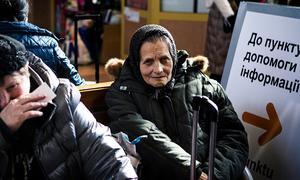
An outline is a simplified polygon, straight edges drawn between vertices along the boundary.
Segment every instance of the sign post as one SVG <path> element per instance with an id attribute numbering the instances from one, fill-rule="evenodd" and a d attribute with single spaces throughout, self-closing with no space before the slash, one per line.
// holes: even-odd
<path id="1" fill-rule="evenodd" d="M 254 178 L 260 180 L 269 179 L 280 180 L 284 179 L 295 180 L 300 178 L 300 108 L 300 9 L 284 6 L 241 2 L 223 74 L 222 84 L 233 104 L 236 111 L 243 122 L 247 132 L 250 148 L 249 158 L 247 164 Z"/>

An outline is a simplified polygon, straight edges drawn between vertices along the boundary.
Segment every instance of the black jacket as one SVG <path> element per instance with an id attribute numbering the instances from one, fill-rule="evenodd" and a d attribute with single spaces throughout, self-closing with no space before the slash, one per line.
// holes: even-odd
<path id="1" fill-rule="evenodd" d="M 154 89 L 147 86 L 137 78 L 135 73 L 138 69 L 133 69 L 126 59 L 119 77 L 112 85 L 106 96 L 106 102 L 109 107 L 108 114 L 113 122 L 110 125 L 113 132 L 117 132 L 122 131 L 128 134 L 131 140 L 141 135 L 149 136 L 137 144 L 137 151 L 141 155 L 143 167 L 141 179 L 179 179 L 177 180 L 189 179 L 190 175 L 191 130 L 192 126 L 193 111 L 191 103 L 194 95 L 205 95 L 217 104 L 219 109 L 219 119 L 217 132 L 215 170 L 215 179 L 220 179 L 233 180 L 239 178 L 242 173 L 245 166 L 248 155 L 248 145 L 246 132 L 231 103 L 220 84 L 215 81 L 210 79 L 200 71 L 198 67 L 193 67 L 189 61 L 185 59 L 178 58 L 174 87 L 169 91 L 166 89 Z M 207 173 L 208 167 L 209 123 L 209 110 L 201 107 L 205 111 L 201 115 L 197 135 L 197 171 L 198 177 L 202 171 Z"/>
<path id="2" fill-rule="evenodd" d="M 109 128 L 97 122 L 93 116 L 85 106 L 80 101 L 80 94 L 76 87 L 66 79 L 57 79 L 51 71 L 37 58 L 31 56 L 30 64 L 31 86 L 38 85 L 44 80 L 58 96 L 47 107 L 49 113 L 43 114 L 43 122 L 37 129 L 32 129 L 35 133 L 32 145 L 34 156 L 39 164 L 45 178 L 54 180 L 63 179 L 126 179 L 137 178 L 134 170 L 124 152 L 117 142 L 112 137 Z M 11 142 L 3 136 L 5 132 L 1 131 L 0 134 L 0 180 L 11 171 L 9 165 L 11 150 Z"/>

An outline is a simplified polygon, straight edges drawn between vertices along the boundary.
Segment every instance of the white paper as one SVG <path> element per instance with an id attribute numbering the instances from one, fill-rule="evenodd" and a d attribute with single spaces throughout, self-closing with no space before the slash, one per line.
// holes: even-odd
<path id="1" fill-rule="evenodd" d="M 31 94 L 39 95 L 43 95 L 47 96 L 45 98 L 40 101 L 44 102 L 50 102 L 54 97 L 55 99 L 56 95 L 51 89 L 44 81 L 39 87 L 34 90 Z"/>

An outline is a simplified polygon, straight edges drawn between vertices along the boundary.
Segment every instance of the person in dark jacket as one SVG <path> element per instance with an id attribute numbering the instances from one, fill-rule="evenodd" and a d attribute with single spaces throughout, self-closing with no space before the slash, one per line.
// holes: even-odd
<path id="1" fill-rule="evenodd" d="M 80 94 L 76 87 L 67 79 L 58 79 L 49 68 L 40 59 L 31 53 L 27 53 L 24 46 L 19 42 L 7 36 L 0 35 L 0 179 L 47 179 L 52 180 L 81 179 L 137 179 L 136 174 L 131 164 L 129 159 L 121 147 L 111 135 L 109 128 L 97 122 L 87 108 L 80 101 Z M 36 88 L 45 83 L 56 96 L 53 100 L 47 99 L 48 96 L 45 90 L 41 92 L 35 93 Z"/>
<path id="2" fill-rule="evenodd" d="M 80 85 L 84 83 L 84 81 L 79 74 L 68 58 L 58 45 L 58 38 L 54 34 L 47 30 L 39 27 L 31 23 L 27 22 L 29 9 L 29 5 L 27 0 L 0 0 L 0 33 L 7 35 L 16 39 L 25 45 L 26 49 L 30 51 L 43 60 L 45 64 L 49 66 L 59 78 L 66 78 L 76 85 Z"/>
<path id="3" fill-rule="evenodd" d="M 207 33 L 204 53 L 210 61 L 209 69 L 210 73 L 210 78 L 217 80 L 219 82 L 221 82 L 223 72 L 230 43 L 233 29 L 238 6 L 236 4 L 234 0 L 205 0 L 206 5 L 209 9 L 208 19 L 207 26 Z"/>
<path id="4" fill-rule="evenodd" d="M 193 114 L 192 101 L 194 95 L 206 96 L 218 105 L 219 111 L 219 120 L 217 126 L 216 152 L 215 161 L 214 179 L 234 180 L 240 177 L 245 167 L 248 155 L 248 144 L 246 132 L 231 103 L 220 84 L 211 79 L 200 71 L 198 66 L 193 66 L 185 51 L 177 52 L 174 40 L 169 31 L 162 26 L 150 24 L 141 27 L 133 34 L 130 44 L 129 54 L 118 77 L 111 86 L 106 95 L 106 102 L 108 106 L 108 115 L 112 121 L 109 126 L 114 134 L 121 131 L 127 134 L 131 140 L 142 135 L 147 135 L 147 138 L 142 138 L 140 142 L 136 144 L 137 151 L 141 157 L 142 165 L 141 179 L 165 179 L 182 180 L 190 178 L 192 123 Z M 207 108 L 200 107 L 205 110 L 201 115 L 197 133 L 197 152 L 196 173 L 198 179 L 207 179 L 208 168 L 209 130 L 210 121 Z"/>

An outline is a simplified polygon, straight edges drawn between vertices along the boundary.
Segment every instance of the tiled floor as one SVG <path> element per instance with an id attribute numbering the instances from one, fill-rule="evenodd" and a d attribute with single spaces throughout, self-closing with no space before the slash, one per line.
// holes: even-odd
<path id="1" fill-rule="evenodd" d="M 81 76 L 83 78 L 90 83 L 95 83 L 95 64 L 90 64 L 88 65 L 80 65 L 78 68 L 79 73 Z M 100 73 L 99 78 L 101 83 L 102 82 L 112 81 L 114 79 L 111 76 L 107 75 L 104 69 L 104 66 L 102 65 L 100 65 Z"/>

